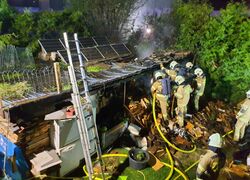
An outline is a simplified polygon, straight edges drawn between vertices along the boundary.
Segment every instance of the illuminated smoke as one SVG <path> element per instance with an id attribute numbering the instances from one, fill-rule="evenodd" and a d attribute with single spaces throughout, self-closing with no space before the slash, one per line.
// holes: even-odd
<path id="1" fill-rule="evenodd" d="M 146 1 L 144 5 L 140 8 L 132 15 L 131 14 L 130 20 L 135 21 L 133 22 L 134 26 L 134 31 L 135 31 L 139 28 L 145 25 L 145 16 L 156 14 L 159 15 L 162 13 L 165 13 L 170 11 L 172 4 L 173 0 L 144 0 Z"/>
<path id="2" fill-rule="evenodd" d="M 146 31 L 147 34 L 151 34 L 152 30 L 151 28 L 147 28 Z"/>
<path id="3" fill-rule="evenodd" d="M 142 29 L 143 34 L 143 38 L 138 42 L 136 47 L 135 48 L 137 52 L 138 57 L 140 58 L 144 58 L 149 56 L 154 52 L 156 48 L 161 48 L 163 43 L 161 40 L 165 37 L 171 36 L 171 32 L 170 31 L 171 27 L 167 27 L 167 26 L 163 28 L 163 35 L 160 35 L 160 39 L 155 39 L 154 34 L 154 27 L 152 27 L 148 24 L 146 23 L 145 18 L 147 16 L 156 15 L 158 16 L 163 13 L 168 13 L 170 12 L 173 0 L 146 0 L 146 3 L 141 7 L 133 14 L 129 17 L 129 21 L 130 21 L 133 27 L 130 32 L 135 32 L 139 29 Z"/>

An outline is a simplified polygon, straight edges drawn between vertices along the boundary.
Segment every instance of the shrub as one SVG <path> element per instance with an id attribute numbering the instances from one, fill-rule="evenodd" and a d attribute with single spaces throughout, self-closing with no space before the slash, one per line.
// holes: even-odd
<path id="1" fill-rule="evenodd" d="M 202 67 L 207 69 L 215 85 L 212 90 L 213 97 L 218 98 L 228 99 L 232 102 L 236 102 L 243 97 L 245 97 L 245 91 L 250 88 L 249 84 L 250 80 L 250 55 L 249 51 L 250 47 L 250 33 L 250 21 L 246 13 L 247 12 L 247 8 L 244 4 L 236 3 L 234 4 L 229 4 L 225 10 L 221 10 L 220 16 L 212 18 L 206 25 L 205 34 L 201 39 L 201 47 L 199 53 L 200 60 L 199 62 Z"/>
<path id="2" fill-rule="evenodd" d="M 12 84 L 4 83 L 0 83 L 0 98 L 3 99 L 10 100 L 22 98 L 29 92 L 32 90 L 31 86 L 26 82 L 18 82 L 20 83 Z"/>

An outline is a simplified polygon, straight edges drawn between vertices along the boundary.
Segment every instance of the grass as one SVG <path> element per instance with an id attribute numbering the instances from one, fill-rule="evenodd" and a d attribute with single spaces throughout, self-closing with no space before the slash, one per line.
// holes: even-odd
<path id="1" fill-rule="evenodd" d="M 135 170 L 128 166 L 122 173 L 121 176 L 127 176 L 127 180 L 144 180 L 144 176 L 147 178 L 145 179 L 165 180 L 170 170 L 169 168 L 163 167 L 159 170 L 157 172 L 155 171 L 150 167 L 148 167 L 144 169 L 139 171 Z"/>
<path id="2" fill-rule="evenodd" d="M 143 179 L 165 180 L 165 179 L 170 171 L 170 169 L 165 167 L 163 167 L 157 171 L 154 171 L 149 165 L 148 167 L 144 169 L 139 171 L 134 169 L 130 167 L 129 166 L 128 162 L 128 158 L 119 158 L 120 165 L 123 165 L 121 164 L 125 163 L 125 168 L 121 171 L 119 176 L 122 176 L 127 178 L 127 180 L 145 180 Z M 128 150 L 124 149 L 116 149 L 112 151 L 114 152 L 124 154 L 128 154 Z M 107 159 L 103 161 L 107 162 L 108 161 L 106 160 L 110 158 L 105 158 L 103 159 Z M 113 161 L 108 160 L 111 162 Z M 120 179 L 122 179 L 121 177 Z M 119 180 L 119 177 L 118 178 Z"/>
<path id="3" fill-rule="evenodd" d="M 126 179 L 127 180 L 143 180 L 147 179 L 158 180 L 165 180 L 168 175 L 170 172 L 170 168 L 164 166 L 160 169 L 158 171 L 154 171 L 150 166 L 144 169 L 139 171 L 129 167 L 128 158 L 116 157 L 117 158 L 113 157 L 109 158 L 103 158 L 104 161 L 107 167 L 109 163 L 111 167 L 112 166 L 118 162 L 121 166 L 124 165 L 124 167 L 120 169 L 119 173 L 118 180 Z M 203 152 L 202 150 L 198 150 L 196 153 L 191 156 L 188 154 L 182 155 L 184 154 L 179 153 L 179 158 L 181 158 L 181 162 L 183 163 L 183 168 L 178 168 L 181 170 L 185 169 L 191 165 L 191 164 L 197 160 L 200 155 L 201 152 Z M 190 171 L 186 172 L 190 179 L 195 179 L 197 166 L 195 166 Z M 121 148 L 117 149 L 113 149 L 111 153 L 113 153 L 128 154 L 128 150 Z M 169 159 L 165 156 L 160 159 L 160 160 L 169 164 L 170 164 Z M 171 178 L 172 179 L 179 175 L 177 172 L 174 172 Z M 110 179 L 114 179 L 118 177 L 117 176 L 115 176 Z M 184 179 L 181 177 L 179 177 L 179 179 Z M 101 178 L 100 174 L 98 177 Z"/>
<path id="4" fill-rule="evenodd" d="M 29 92 L 30 92 L 32 88 L 31 87 L 27 82 L 20 82 L 18 83 L 13 84 L 5 83 L 0 83 L 0 98 L 8 100 L 12 100 L 22 98 Z"/>
<path id="5" fill-rule="evenodd" d="M 88 66 L 86 70 L 88 70 L 86 71 L 90 73 L 91 72 L 99 72 L 105 70 L 106 70 L 106 68 L 101 66 L 95 65 L 93 66 Z"/>
<path id="6" fill-rule="evenodd" d="M 71 89 L 71 87 L 72 89 L 71 84 L 66 84 L 64 85 L 63 83 L 63 91 L 66 91 Z"/>
<path id="7" fill-rule="evenodd" d="M 12 72 L 14 73 L 4 74 L 0 75 L 2 76 L 2 79 L 10 81 L 13 80 L 15 80 L 23 76 L 23 74 L 18 72 Z"/>

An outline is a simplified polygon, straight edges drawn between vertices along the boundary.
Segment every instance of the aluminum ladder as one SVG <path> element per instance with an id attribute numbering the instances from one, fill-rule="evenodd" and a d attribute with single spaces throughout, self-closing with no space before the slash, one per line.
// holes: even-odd
<path id="1" fill-rule="evenodd" d="M 73 91 L 71 95 L 76 115 L 78 128 L 80 136 L 81 143 L 85 160 L 85 162 L 89 176 L 89 179 L 92 180 L 94 172 L 92 163 L 90 149 L 91 151 L 91 141 L 95 141 L 94 143 L 101 169 L 102 179 L 105 179 L 103 171 L 103 165 L 101 148 L 96 123 L 96 115 L 94 111 L 93 113 L 93 108 L 90 97 L 88 87 L 82 56 L 80 49 L 78 38 L 76 32 L 74 35 L 74 41 L 76 45 L 77 53 L 80 65 L 80 71 L 84 89 L 82 96 L 77 83 L 76 75 L 72 58 L 71 50 L 69 46 L 69 42 L 68 38 L 67 33 L 63 33 L 64 38 L 65 46 L 67 52 L 69 63 L 68 70 L 72 87 L 72 91 Z M 90 124 L 90 127 L 87 126 Z M 92 136 L 92 139 L 89 138 Z"/>

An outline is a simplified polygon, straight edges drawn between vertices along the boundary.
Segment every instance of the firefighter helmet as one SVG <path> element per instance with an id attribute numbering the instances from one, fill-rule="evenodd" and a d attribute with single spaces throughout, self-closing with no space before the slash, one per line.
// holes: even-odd
<path id="1" fill-rule="evenodd" d="M 187 62 L 186 64 L 186 68 L 189 69 L 191 69 L 193 67 L 193 63 L 191 62 Z"/>
<path id="2" fill-rule="evenodd" d="M 250 91 L 249 89 L 246 93 L 247 98 L 249 98 L 250 100 Z"/>
<path id="3" fill-rule="evenodd" d="M 203 70 L 200 68 L 196 68 L 194 72 L 194 74 L 198 76 L 199 77 L 203 75 Z"/>
<path id="4" fill-rule="evenodd" d="M 169 66 L 171 68 L 169 69 L 174 69 L 175 67 L 178 63 L 176 61 L 172 61 Z"/>
<path id="5" fill-rule="evenodd" d="M 215 147 L 220 148 L 222 147 L 223 141 L 221 135 L 219 133 L 216 133 L 212 134 L 209 138 L 209 140 L 208 145 L 211 146 Z"/>
<path id="6" fill-rule="evenodd" d="M 179 85 L 181 85 L 185 80 L 185 78 L 183 76 L 179 75 L 175 78 L 175 82 Z"/>
<path id="7" fill-rule="evenodd" d="M 163 73 L 160 71 L 156 71 L 154 74 L 154 76 L 155 80 L 163 78 Z"/>

